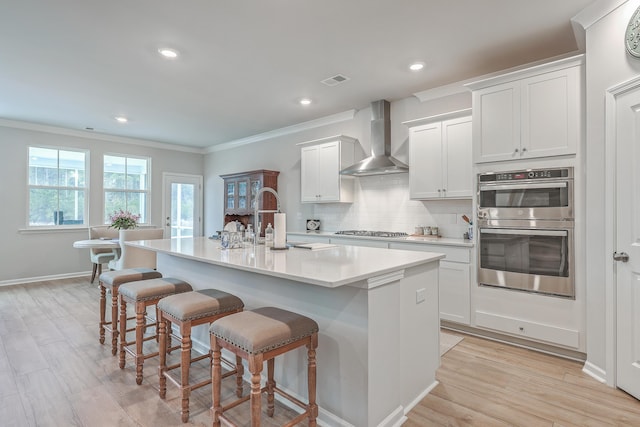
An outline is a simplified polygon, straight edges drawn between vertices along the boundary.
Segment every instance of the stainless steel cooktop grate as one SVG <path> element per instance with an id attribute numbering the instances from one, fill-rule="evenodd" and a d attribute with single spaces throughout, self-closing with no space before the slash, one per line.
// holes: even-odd
<path id="1" fill-rule="evenodd" d="M 404 237 L 409 235 L 404 232 L 375 231 L 363 230 L 342 230 L 335 232 L 335 234 L 342 235 L 364 236 L 369 237 L 391 237 L 389 238 L 398 237 Z"/>

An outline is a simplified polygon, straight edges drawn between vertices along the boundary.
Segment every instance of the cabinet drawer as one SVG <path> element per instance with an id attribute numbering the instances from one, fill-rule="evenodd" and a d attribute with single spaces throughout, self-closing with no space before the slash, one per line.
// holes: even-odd
<path id="1" fill-rule="evenodd" d="M 506 333 L 528 339 L 531 339 L 573 348 L 579 348 L 579 331 L 568 329 L 552 325 L 544 324 L 506 316 L 502 316 L 490 313 L 479 311 L 475 311 L 476 326 Z"/>
<path id="2" fill-rule="evenodd" d="M 389 247 L 391 249 L 396 249 L 411 250 L 429 252 L 444 253 L 446 256 L 445 261 L 464 263 L 470 263 L 471 255 L 470 256 L 471 248 L 465 247 L 456 247 L 452 246 L 414 243 L 390 242 Z"/>

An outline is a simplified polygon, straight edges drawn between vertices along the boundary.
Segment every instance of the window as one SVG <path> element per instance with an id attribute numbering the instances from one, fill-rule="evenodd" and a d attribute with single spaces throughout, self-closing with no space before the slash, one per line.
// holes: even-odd
<path id="1" fill-rule="evenodd" d="M 104 223 L 110 223 L 110 216 L 115 211 L 124 210 L 140 216 L 140 223 L 148 223 L 148 214 L 150 195 L 148 178 L 149 174 L 150 159 L 141 157 L 126 157 L 114 155 L 104 155 L 103 177 L 104 199 Z"/>
<path id="2" fill-rule="evenodd" d="M 87 152 L 39 147 L 29 147 L 29 177 L 28 181 L 29 195 L 29 226 L 41 226 L 84 225 L 87 211 L 87 173 Z"/>

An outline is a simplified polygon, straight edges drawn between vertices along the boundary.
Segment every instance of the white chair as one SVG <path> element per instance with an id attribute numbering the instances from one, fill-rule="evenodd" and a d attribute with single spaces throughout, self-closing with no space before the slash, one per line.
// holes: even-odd
<path id="1" fill-rule="evenodd" d="M 129 246 L 123 243 L 127 241 L 144 240 L 163 239 L 164 229 L 160 228 L 143 228 L 141 229 L 123 229 L 119 231 L 119 238 L 121 249 L 121 254 L 118 258 L 109 262 L 109 268 L 112 270 L 119 270 L 133 268 L 145 268 L 156 269 L 156 253 L 153 251 Z"/>
<path id="2" fill-rule="evenodd" d="M 102 272 L 102 264 L 106 264 L 115 259 L 119 256 L 119 250 L 100 248 L 90 248 L 90 258 L 93 265 L 91 279 L 91 283 L 93 283 L 97 273 L 98 277 Z M 108 239 L 117 239 L 119 236 L 118 230 L 111 228 L 108 226 L 89 227 L 89 239 L 99 239 L 103 238 Z"/>

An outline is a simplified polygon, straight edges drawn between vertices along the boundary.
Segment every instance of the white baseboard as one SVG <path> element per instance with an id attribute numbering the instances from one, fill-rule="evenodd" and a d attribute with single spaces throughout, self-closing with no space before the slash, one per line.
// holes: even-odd
<path id="1" fill-rule="evenodd" d="M 63 274 L 43 276 L 26 278 L 15 279 L 9 280 L 4 280 L 0 281 L 0 287 L 18 285 L 46 281 L 65 279 L 81 277 L 90 276 L 91 274 L 91 270 L 86 272 L 67 273 Z"/>
<path id="2" fill-rule="evenodd" d="M 586 361 L 583 367 L 582 371 L 594 379 L 606 385 L 606 371 L 588 361 Z"/>

